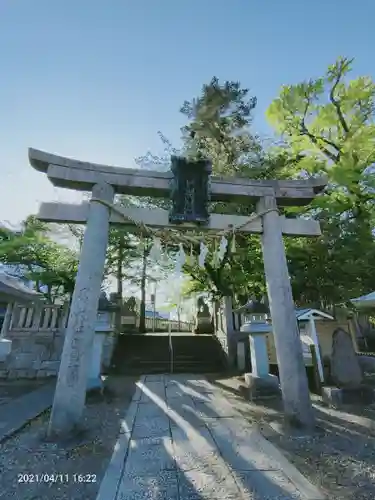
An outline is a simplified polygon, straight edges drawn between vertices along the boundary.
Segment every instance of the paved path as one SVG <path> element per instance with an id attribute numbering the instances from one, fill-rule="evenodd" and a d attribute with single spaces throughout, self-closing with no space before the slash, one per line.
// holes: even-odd
<path id="1" fill-rule="evenodd" d="M 8 437 L 21 428 L 31 420 L 35 418 L 52 405 L 55 387 L 55 382 L 53 382 L 42 386 L 34 390 L 15 399 L 11 399 L 0 406 L 0 444 L 3 439 Z"/>
<path id="2" fill-rule="evenodd" d="M 154 375 L 142 377 L 122 424 L 122 430 L 106 473 L 101 484 L 97 500 L 256 500 L 288 500 L 292 499 L 317 500 L 324 498 L 285 458 L 276 448 L 259 434 L 236 410 L 219 389 L 210 384 L 206 379 L 189 376 Z"/>

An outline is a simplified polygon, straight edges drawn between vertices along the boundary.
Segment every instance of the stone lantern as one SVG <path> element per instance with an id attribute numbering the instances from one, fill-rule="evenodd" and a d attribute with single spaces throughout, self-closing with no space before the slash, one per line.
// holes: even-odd
<path id="1" fill-rule="evenodd" d="M 264 301 L 259 301 L 254 299 L 250 299 L 245 305 L 235 311 L 238 313 L 240 313 L 245 317 L 245 322 L 243 326 L 247 323 L 259 322 L 264 324 L 266 322 L 269 315 L 269 309 L 268 304 Z"/>
<path id="2" fill-rule="evenodd" d="M 269 373 L 269 360 L 268 356 L 266 335 L 272 332 L 272 325 L 269 318 L 269 307 L 263 302 L 250 300 L 246 305 L 236 311 L 245 315 L 245 322 L 241 327 L 240 331 L 249 335 L 250 352 L 251 360 L 251 373 L 245 373 L 245 381 L 248 387 L 251 399 L 258 397 L 274 395 L 279 394 L 279 381 L 277 377 Z"/>

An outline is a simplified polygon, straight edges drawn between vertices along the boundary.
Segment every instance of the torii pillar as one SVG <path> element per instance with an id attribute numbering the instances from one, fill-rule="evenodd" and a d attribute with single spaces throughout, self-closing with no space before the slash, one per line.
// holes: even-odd
<path id="1" fill-rule="evenodd" d="M 299 335 L 296 315 L 286 257 L 281 222 L 277 207 L 276 198 L 269 196 L 260 199 L 257 206 L 257 210 L 260 214 L 266 212 L 262 217 L 263 223 L 262 242 L 263 256 L 266 280 L 278 366 L 280 383 L 283 399 L 285 417 L 289 423 L 309 429 L 313 428 L 315 419 L 311 403 L 308 384 L 303 356 L 302 345 Z"/>
<path id="2" fill-rule="evenodd" d="M 67 433 L 79 425 L 85 406 L 86 389 L 91 350 L 95 332 L 93 326 L 96 322 L 97 310 L 104 270 L 108 239 L 110 212 L 108 208 L 97 201 L 91 201 L 89 210 L 80 259 L 70 311 L 55 393 L 48 431 L 49 436 Z M 104 182 L 94 185 L 91 197 L 112 203 L 114 198 L 114 190 L 112 186 Z"/>

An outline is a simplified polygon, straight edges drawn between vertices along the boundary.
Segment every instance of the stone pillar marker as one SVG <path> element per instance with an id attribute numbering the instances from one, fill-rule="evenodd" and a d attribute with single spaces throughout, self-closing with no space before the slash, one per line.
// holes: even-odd
<path id="1" fill-rule="evenodd" d="M 234 332 L 233 309 L 233 300 L 231 296 L 225 296 L 222 300 L 221 308 L 223 320 L 223 327 L 224 333 L 226 337 L 228 349 L 227 353 L 229 366 L 233 367 L 235 366 L 236 352 L 236 341 L 234 336 Z"/>
<path id="2" fill-rule="evenodd" d="M 272 321 L 272 325 L 277 357 L 279 376 L 283 400 L 285 415 L 288 421 L 307 428 L 312 428 L 314 424 L 314 415 L 309 392 L 308 384 L 301 343 L 299 336 L 296 316 L 287 264 L 280 217 L 277 211 L 276 199 L 272 196 L 267 196 L 260 199 L 257 205 L 257 213 L 271 210 L 262 216 L 263 223 L 262 244 L 265 273 Z"/>
<path id="3" fill-rule="evenodd" d="M 74 429 L 79 423 L 84 409 L 87 385 L 87 377 L 92 347 L 95 331 L 98 304 L 103 276 L 108 238 L 110 211 L 107 207 L 96 201 L 91 201 L 80 259 L 65 337 L 59 372 L 48 431 L 49 436 L 66 433 Z M 112 186 L 104 182 L 94 185 L 91 197 L 112 203 L 114 198 L 114 190 Z"/>
<path id="4" fill-rule="evenodd" d="M 319 341 L 316 329 L 315 321 L 313 317 L 311 317 L 309 321 L 310 330 L 310 335 L 313 341 L 315 347 L 315 351 L 316 355 L 320 381 L 322 384 L 324 381 L 324 372 L 323 363 L 321 357 L 321 352 L 319 348 Z"/>

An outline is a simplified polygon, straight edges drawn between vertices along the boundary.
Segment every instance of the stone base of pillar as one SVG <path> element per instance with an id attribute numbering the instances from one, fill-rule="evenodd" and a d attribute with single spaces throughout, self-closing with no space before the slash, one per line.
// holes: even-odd
<path id="1" fill-rule="evenodd" d="M 248 398 L 252 400 L 257 399 L 268 398 L 281 397 L 281 392 L 278 377 L 270 374 L 264 377 L 260 377 L 251 373 L 246 373 L 245 376 L 246 390 Z"/>
<path id="2" fill-rule="evenodd" d="M 87 382 L 87 392 L 92 391 L 103 391 L 104 387 L 104 385 L 103 381 L 101 377 L 98 377 L 94 378 L 89 378 Z"/>
<path id="3" fill-rule="evenodd" d="M 344 405 L 369 405 L 375 403 L 375 391 L 372 387 L 366 386 L 359 386 L 361 387 L 349 388 L 327 387 L 323 387 L 322 392 L 322 400 L 327 406 L 335 408 L 340 408 Z"/>
<path id="4" fill-rule="evenodd" d="M 90 365 L 87 382 L 87 391 L 96 390 L 103 390 L 103 382 L 101 376 L 101 362 L 103 346 L 106 334 L 102 333 L 96 333 L 93 342 Z"/>
<path id="5" fill-rule="evenodd" d="M 237 345 L 237 368 L 240 372 L 244 372 L 246 368 L 246 347 L 245 342 L 238 342 Z"/>

